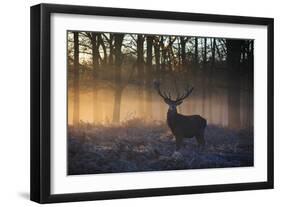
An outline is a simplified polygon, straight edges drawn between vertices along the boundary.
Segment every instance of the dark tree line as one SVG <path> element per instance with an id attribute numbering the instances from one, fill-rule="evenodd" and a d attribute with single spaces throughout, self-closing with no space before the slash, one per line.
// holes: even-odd
<path id="1" fill-rule="evenodd" d="M 151 85 L 153 78 L 159 78 L 162 73 L 182 73 L 192 77 L 193 72 L 203 71 L 205 74 L 202 80 L 203 84 L 207 82 L 212 85 L 212 76 L 214 71 L 223 70 L 227 72 L 229 78 L 228 97 L 229 108 L 235 110 L 229 110 L 229 125 L 232 127 L 238 127 L 240 118 L 240 89 L 238 88 L 241 75 L 248 74 L 252 78 L 253 70 L 253 56 L 254 44 L 253 40 L 247 40 L 201 37 L 192 37 L 136 34 L 108 33 L 83 32 L 69 32 L 68 37 L 68 70 L 73 75 L 72 82 L 74 97 L 73 124 L 79 124 L 79 92 L 81 85 L 80 77 L 86 72 L 87 76 L 92 73 L 90 80 L 91 84 L 89 87 L 94 88 L 93 93 L 93 100 L 97 99 L 98 87 L 95 80 L 101 76 L 101 70 L 104 77 L 113 81 L 111 86 L 114 90 L 114 104 L 112 118 L 112 122 L 119 122 L 120 118 L 120 109 L 123 91 L 129 82 L 135 77 L 135 82 L 139 87 L 139 98 L 147 100 L 144 105 L 140 100 L 138 108 L 149 115 L 152 109 L 150 103 L 152 99 Z M 204 89 L 203 97 L 209 92 Z M 97 116 L 94 110 L 93 117 Z M 98 106 L 93 105 L 94 109 Z M 108 77 L 103 74 L 109 74 Z"/>

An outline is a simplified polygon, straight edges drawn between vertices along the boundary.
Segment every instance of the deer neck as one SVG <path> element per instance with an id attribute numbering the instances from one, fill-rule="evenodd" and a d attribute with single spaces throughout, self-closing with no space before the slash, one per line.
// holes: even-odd
<path id="1" fill-rule="evenodd" d="M 177 116 L 178 113 L 176 108 L 174 109 L 168 109 L 167 115 L 167 119 L 172 119 L 176 116 Z"/>
<path id="2" fill-rule="evenodd" d="M 171 130 L 172 129 L 175 127 L 175 122 L 177 121 L 175 121 L 178 114 L 177 111 L 177 109 L 170 110 L 170 108 L 167 113 L 167 123 Z"/>

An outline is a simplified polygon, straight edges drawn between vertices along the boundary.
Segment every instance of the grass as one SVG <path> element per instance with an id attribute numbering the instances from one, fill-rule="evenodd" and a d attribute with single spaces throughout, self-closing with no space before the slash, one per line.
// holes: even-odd
<path id="1" fill-rule="evenodd" d="M 101 125 L 85 123 L 81 123 L 78 127 L 68 126 L 68 175 L 104 173 L 131 172 L 166 170 L 197 169 L 208 168 L 236 167 L 253 166 L 253 131 L 249 129 L 233 130 L 211 125 L 207 126 L 205 133 L 206 145 L 203 151 L 199 150 L 195 138 L 185 140 L 183 146 L 179 152 L 175 152 L 175 140 L 164 122 L 146 122 L 143 120 L 135 118 L 116 125 Z"/>

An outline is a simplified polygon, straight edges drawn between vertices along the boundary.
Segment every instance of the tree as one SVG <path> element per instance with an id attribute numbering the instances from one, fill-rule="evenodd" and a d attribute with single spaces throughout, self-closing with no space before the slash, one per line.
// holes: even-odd
<path id="1" fill-rule="evenodd" d="M 113 116 L 113 120 L 111 120 L 115 123 L 117 123 L 121 120 L 120 119 L 121 101 L 123 88 L 121 84 L 122 80 L 121 71 L 122 59 L 122 51 L 121 51 L 124 34 L 116 33 L 115 35 L 114 33 L 115 45 L 115 51 L 114 49 L 115 55 L 115 86 L 114 103 Z"/>
<path id="2" fill-rule="evenodd" d="M 205 112 L 205 108 L 206 96 L 206 87 L 207 89 L 206 82 L 207 74 L 205 73 L 207 73 L 206 69 L 207 63 L 207 39 L 205 36 L 204 40 L 203 51 L 203 66 L 205 71 L 206 72 L 201 75 L 202 81 L 202 112 L 204 116 Z M 210 93 L 211 95 L 211 90 Z"/>
<path id="3" fill-rule="evenodd" d="M 153 36 L 149 35 L 146 38 L 147 47 L 146 62 L 146 80 L 145 84 L 146 88 L 146 112 L 147 116 L 151 116 L 152 110 L 152 104 L 151 106 L 152 99 L 152 95 L 150 87 L 151 85 L 152 67 L 152 52 L 153 40 Z"/>
<path id="4" fill-rule="evenodd" d="M 94 77 L 97 72 L 99 67 L 99 58 L 98 41 L 98 34 L 97 34 L 93 32 L 92 32 L 88 34 L 91 40 L 92 50 L 92 60 L 93 72 Z"/>
<path id="5" fill-rule="evenodd" d="M 155 59 L 156 71 L 159 72 L 160 68 L 160 47 L 159 36 L 156 36 L 153 38 L 154 42 L 153 46 L 154 46 Z"/>
<path id="6" fill-rule="evenodd" d="M 181 36 L 180 39 L 181 53 L 181 63 L 184 67 L 186 64 L 186 43 L 188 39 L 184 37 Z"/>
<path id="7" fill-rule="evenodd" d="M 142 116 L 144 113 L 144 39 L 143 35 L 137 35 L 137 63 L 138 73 L 139 91 L 139 104 L 138 102 L 139 108 L 139 112 Z"/>
<path id="8" fill-rule="evenodd" d="M 211 65 L 211 69 L 214 67 L 215 63 L 216 49 L 216 38 L 213 38 L 212 47 L 212 52 Z"/>
<path id="9" fill-rule="evenodd" d="M 194 59 L 195 65 L 199 64 L 198 63 L 198 39 L 196 36 L 194 42 L 195 40 L 195 45 L 194 48 L 195 46 Z"/>
<path id="10" fill-rule="evenodd" d="M 101 34 L 98 34 L 97 39 L 98 37 L 98 49 L 100 45 L 101 46 L 103 53 L 103 55 L 102 64 L 105 65 L 107 64 L 107 52 L 105 44 L 103 38 Z M 99 58 L 101 58 L 100 56 L 99 54 Z"/>
<path id="11" fill-rule="evenodd" d="M 80 111 L 79 101 L 80 103 L 79 96 L 79 91 L 80 93 L 79 86 L 79 33 L 77 32 L 73 32 L 74 38 L 74 78 L 73 83 L 74 91 L 74 95 L 73 104 L 74 102 L 73 108 L 74 106 L 73 115 L 73 125 L 78 125 L 80 120 L 79 119 Z"/>
<path id="12" fill-rule="evenodd" d="M 98 59 L 99 59 L 98 40 L 98 34 L 93 32 L 88 32 L 87 35 L 90 39 L 92 52 L 92 94 L 93 106 L 92 104 L 93 110 L 93 124 L 97 119 L 98 121 L 98 99 L 98 95 L 97 82 L 96 84 L 98 73 L 99 67 L 99 63 Z"/>
<path id="13" fill-rule="evenodd" d="M 103 37 L 107 40 L 109 49 L 109 53 L 108 58 L 109 59 L 108 62 L 111 67 L 113 64 L 113 60 L 114 50 L 113 45 L 114 47 L 113 43 L 114 37 L 112 33 L 110 33 L 108 38 L 108 35 L 104 34 Z"/>
<path id="14" fill-rule="evenodd" d="M 229 127 L 234 128 L 239 128 L 240 126 L 240 71 L 241 51 L 241 47 L 243 42 L 240 40 L 228 39 L 226 40 L 227 56 L 227 63 L 229 71 L 229 77 L 228 84 L 229 82 L 228 91 L 228 113 Z"/>
<path id="15" fill-rule="evenodd" d="M 203 51 L 203 60 L 204 68 L 206 66 L 207 58 L 207 39 L 205 36 L 204 40 L 204 44 L 203 48 L 204 46 Z"/>

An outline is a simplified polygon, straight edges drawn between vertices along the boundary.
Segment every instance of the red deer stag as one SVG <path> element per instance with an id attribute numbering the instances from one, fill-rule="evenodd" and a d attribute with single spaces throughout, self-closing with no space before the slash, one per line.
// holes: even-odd
<path id="1" fill-rule="evenodd" d="M 176 141 L 176 150 L 178 151 L 182 144 L 183 138 L 191 138 L 196 137 L 197 141 L 199 145 L 199 148 L 204 147 L 205 144 L 204 133 L 207 122 L 204 118 L 199 115 L 192 115 L 188 116 L 177 113 L 177 108 L 183 101 L 185 99 L 190 95 L 193 90 L 193 86 L 192 88 L 187 87 L 183 95 L 178 95 L 174 101 L 169 93 L 163 92 L 160 89 L 160 82 L 154 79 L 154 86 L 158 93 L 169 107 L 167 114 L 167 123 L 172 133 L 175 137 Z"/>

